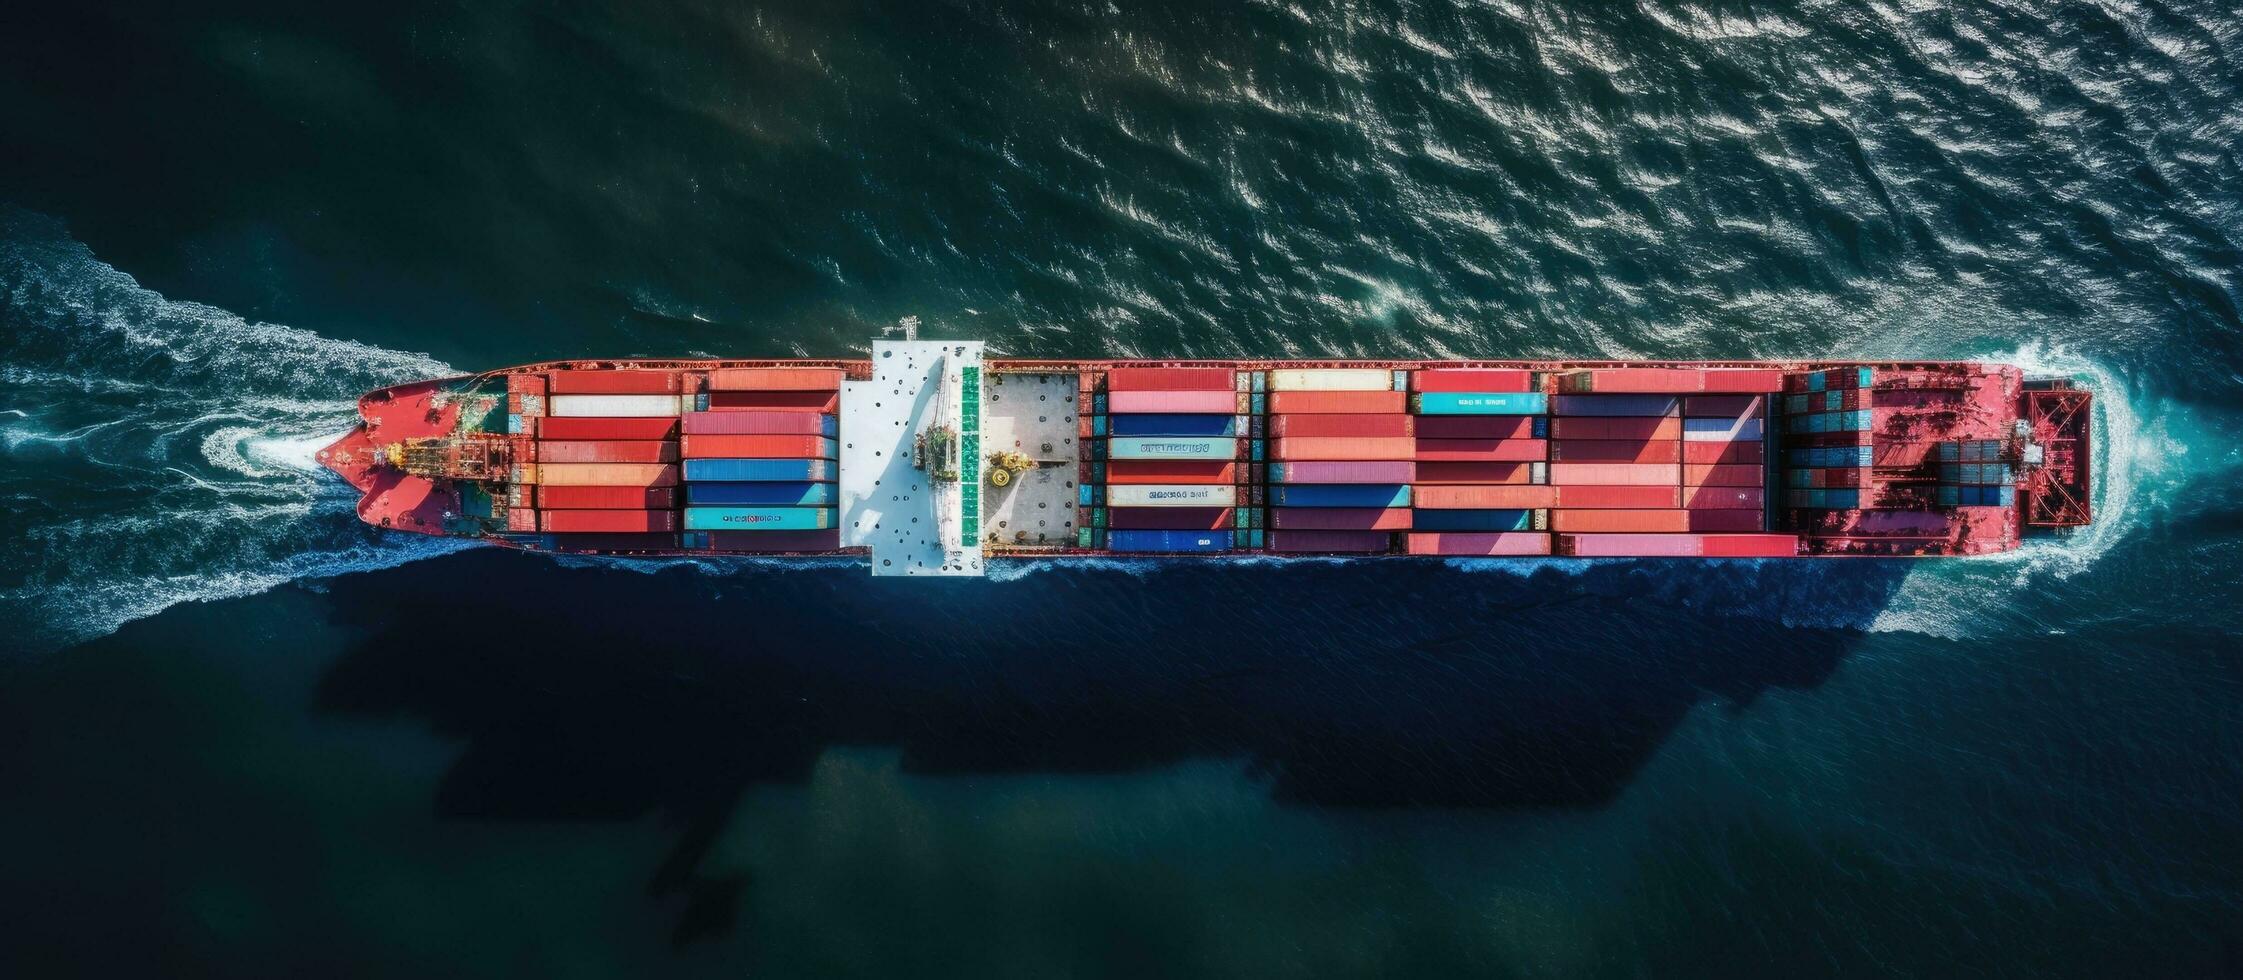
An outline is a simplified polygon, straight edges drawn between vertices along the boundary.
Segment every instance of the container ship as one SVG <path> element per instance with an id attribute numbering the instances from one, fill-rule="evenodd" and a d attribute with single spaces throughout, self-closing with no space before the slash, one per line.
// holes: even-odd
<path id="1" fill-rule="evenodd" d="M 361 423 L 318 457 L 361 492 L 358 515 L 376 526 L 542 552 L 628 556 L 859 556 L 877 576 L 981 576 L 990 560 L 1081 556 L 1738 558 L 1983 556 L 2091 522 L 2091 393 L 2065 380 L 2028 380 L 2016 366 L 1967 362 L 1801 362 L 1036 360 L 985 358 L 982 343 L 910 338 L 874 340 L 869 357 L 831 360 L 595 360 L 550 362 L 382 388 L 359 400 Z"/>

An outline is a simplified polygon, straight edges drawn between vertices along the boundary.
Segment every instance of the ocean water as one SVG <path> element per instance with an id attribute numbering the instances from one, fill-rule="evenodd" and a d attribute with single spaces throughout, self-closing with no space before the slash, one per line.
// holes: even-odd
<path id="1" fill-rule="evenodd" d="M 0 962 L 8 975 L 1360 977 L 2238 976 L 2243 960 L 2243 15 L 2220 3 L 1279 2 L 461 5 L 105 4 L 0 11 L 0 701 Z M 856 564 L 556 561 L 370 531 L 310 454 L 348 425 L 356 392 L 405 379 L 569 355 L 810 355 L 854 348 L 904 315 L 1018 356 L 1894 356 L 2004 359 L 2091 385 L 2098 400 L 2098 525 L 1992 560 L 1932 563 L 1016 563 L 987 582 L 873 583 Z"/>

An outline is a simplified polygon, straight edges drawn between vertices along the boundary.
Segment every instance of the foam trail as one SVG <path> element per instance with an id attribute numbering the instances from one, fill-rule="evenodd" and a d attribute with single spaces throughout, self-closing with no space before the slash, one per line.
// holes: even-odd
<path id="1" fill-rule="evenodd" d="M 51 218 L 8 208 L 0 215 L 0 493 L 10 516 L 0 536 L 0 622 L 12 651 L 38 653 L 88 639 L 181 602 L 239 597 L 292 581 L 386 567 L 455 550 L 460 542 L 376 532 L 355 520 L 353 490 L 320 470 L 313 454 L 355 422 L 355 395 L 383 384 L 456 372 L 431 358 L 330 339 L 287 326 L 250 322 L 221 309 L 166 299 L 98 260 Z"/>

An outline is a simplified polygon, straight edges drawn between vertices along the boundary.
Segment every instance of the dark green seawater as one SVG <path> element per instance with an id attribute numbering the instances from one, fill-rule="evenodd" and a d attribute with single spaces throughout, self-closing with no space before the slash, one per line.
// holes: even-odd
<path id="1" fill-rule="evenodd" d="M 15 4 L 0 12 L 0 940 L 0 976 L 1392 977 L 2243 976 L 2243 13 L 2214 2 L 1414 2 L 404 3 Z M 368 386 L 562 355 L 828 355 L 907 315 L 1014 356 L 1892 356 L 2008 359 L 2095 387 L 2101 440 L 2097 527 L 1993 560 L 1939 563 L 1026 565 L 986 582 L 871 582 L 861 567 L 563 562 L 370 532 L 311 460 Z"/>

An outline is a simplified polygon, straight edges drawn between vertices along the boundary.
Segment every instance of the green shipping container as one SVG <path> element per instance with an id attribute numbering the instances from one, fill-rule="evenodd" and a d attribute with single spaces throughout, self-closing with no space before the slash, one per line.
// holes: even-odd
<path id="1" fill-rule="evenodd" d="M 685 529 L 695 531 L 736 530 L 821 530 L 834 527 L 835 511 L 831 508 L 801 507 L 690 507 L 685 509 Z"/>

